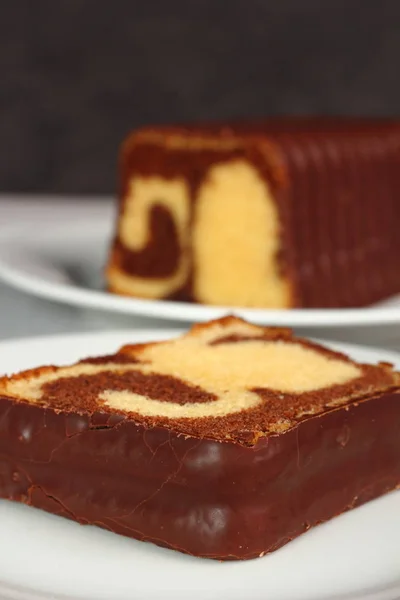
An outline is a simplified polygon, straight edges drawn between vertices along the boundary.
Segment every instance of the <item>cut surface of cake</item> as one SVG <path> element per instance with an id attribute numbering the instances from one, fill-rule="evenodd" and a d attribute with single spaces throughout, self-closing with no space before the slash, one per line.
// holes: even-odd
<path id="1" fill-rule="evenodd" d="M 253 558 L 273 551 L 315 525 L 400 486 L 400 376 L 389 364 L 369 365 L 355 363 L 346 356 L 309 341 L 294 337 L 290 330 L 259 327 L 231 316 L 194 327 L 185 336 L 162 342 L 126 346 L 114 355 L 86 359 L 66 367 L 42 367 L 0 379 L 0 497 L 25 503 L 86 524 L 99 525 L 114 532 L 198 556 L 225 560 Z"/>
<path id="2" fill-rule="evenodd" d="M 397 233 L 400 211 L 400 121 L 357 119 L 288 118 L 252 123 L 150 127 L 133 132 L 122 146 L 120 158 L 120 200 L 117 230 L 107 269 L 109 291 L 142 298 L 183 300 L 215 305 L 272 308 L 309 307 L 346 307 L 368 305 L 400 292 L 400 271 L 397 264 L 400 253 L 400 239 Z"/>

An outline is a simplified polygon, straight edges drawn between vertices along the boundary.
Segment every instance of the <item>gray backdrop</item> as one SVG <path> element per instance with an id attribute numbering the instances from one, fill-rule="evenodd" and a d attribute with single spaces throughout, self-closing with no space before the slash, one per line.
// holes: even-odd
<path id="1" fill-rule="evenodd" d="M 115 186 L 115 163 L 118 144 L 129 129 L 142 123 L 253 116 L 282 113 L 305 113 L 398 115 L 400 106 L 400 0 L 0 0 L 0 191 L 111 192 Z"/>

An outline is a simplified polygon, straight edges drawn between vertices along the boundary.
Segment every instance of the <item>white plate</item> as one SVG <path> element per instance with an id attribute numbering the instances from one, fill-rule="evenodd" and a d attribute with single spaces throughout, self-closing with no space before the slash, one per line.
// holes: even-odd
<path id="1" fill-rule="evenodd" d="M 97 210 L 94 206 L 92 216 L 88 209 L 78 216 L 66 213 L 61 223 L 49 217 L 44 226 L 37 226 L 16 228 L 13 232 L 2 233 L 0 244 L 0 278 L 17 288 L 38 296 L 69 304 L 127 314 L 133 314 L 185 322 L 204 321 L 229 313 L 234 313 L 258 323 L 306 328 L 320 328 L 398 325 L 400 330 L 400 296 L 387 301 L 378 307 L 357 309 L 303 309 L 281 310 L 245 309 L 226 307 L 218 307 L 179 302 L 142 300 L 114 295 L 104 291 L 104 279 L 103 272 L 113 226 L 110 210 Z"/>
<path id="2" fill-rule="evenodd" d="M 79 600 L 189 600 L 218 600 L 228 598 L 232 600 L 381 600 L 394 600 L 400 597 L 400 492 L 394 492 L 311 530 L 275 553 L 253 561 L 226 563 L 193 558 L 149 544 L 121 537 L 94 527 L 83 527 L 67 520 L 33 509 L 6 501 L 0 501 L 0 598 L 10 600 Z M 8 373 L 46 363 L 65 364 L 87 355 L 113 352 L 122 344 L 169 337 L 173 331 L 153 331 L 60 336 L 0 343 L 1 370 Z M 390 361 L 400 368 L 400 355 L 385 351 L 380 351 L 336 343 L 333 347 L 348 353 L 357 360 L 367 362 Z"/>

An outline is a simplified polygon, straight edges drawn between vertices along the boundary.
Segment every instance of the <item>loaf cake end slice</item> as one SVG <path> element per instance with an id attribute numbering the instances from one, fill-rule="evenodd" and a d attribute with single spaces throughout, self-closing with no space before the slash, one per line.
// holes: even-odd
<path id="1" fill-rule="evenodd" d="M 106 271 L 108 289 L 112 292 L 141 298 L 176 300 L 223 306 L 271 308 L 328 308 L 372 305 L 400 292 L 400 277 L 396 259 L 400 252 L 397 224 L 400 217 L 398 198 L 400 191 L 400 121 L 391 119 L 311 118 L 285 117 L 254 122 L 147 126 L 132 132 L 122 144 L 119 162 L 119 196 L 117 224 Z"/>
<path id="2" fill-rule="evenodd" d="M 287 238 L 290 234 L 285 222 L 287 177 L 281 151 L 271 139 L 256 132 L 238 130 L 228 127 L 148 127 L 133 132 L 122 145 L 120 156 L 120 200 L 117 229 L 107 268 L 107 280 L 110 291 L 121 294 L 152 299 L 167 298 L 230 306 L 290 307 L 294 303 Z"/>

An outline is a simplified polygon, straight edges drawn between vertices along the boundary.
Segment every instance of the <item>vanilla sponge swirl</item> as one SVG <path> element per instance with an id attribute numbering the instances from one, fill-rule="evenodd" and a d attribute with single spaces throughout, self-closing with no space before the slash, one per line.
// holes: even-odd
<path id="1" fill-rule="evenodd" d="M 288 330 L 257 327 L 235 318 L 230 317 L 204 325 L 195 326 L 187 335 L 171 341 L 124 347 L 114 356 L 85 361 L 68 367 L 44 367 L 0 382 L 1 393 L 32 403 L 44 404 L 63 410 L 115 412 L 151 424 L 166 425 L 190 434 L 210 434 L 217 424 L 227 437 L 240 434 L 243 429 L 265 434 L 286 430 L 305 415 L 321 413 L 326 407 L 339 405 L 394 382 L 395 375 L 389 367 L 375 367 L 355 364 L 346 357 L 293 337 Z"/>

